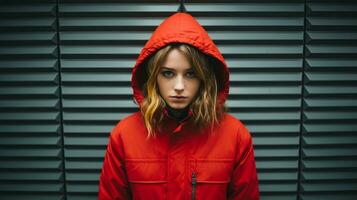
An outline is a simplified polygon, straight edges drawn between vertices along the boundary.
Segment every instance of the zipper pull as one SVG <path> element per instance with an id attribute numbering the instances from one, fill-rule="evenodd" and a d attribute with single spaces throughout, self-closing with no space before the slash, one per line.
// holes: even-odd
<path id="1" fill-rule="evenodd" d="M 197 176 L 196 172 L 193 172 L 192 175 L 192 191 L 191 200 L 195 200 L 196 192 L 197 177 Z"/>

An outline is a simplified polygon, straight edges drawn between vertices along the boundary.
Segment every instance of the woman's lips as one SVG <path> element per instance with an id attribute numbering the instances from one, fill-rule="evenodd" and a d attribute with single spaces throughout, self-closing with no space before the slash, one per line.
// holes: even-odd
<path id="1" fill-rule="evenodd" d="M 170 96 L 170 98 L 178 100 L 182 100 L 188 98 L 184 96 Z"/>

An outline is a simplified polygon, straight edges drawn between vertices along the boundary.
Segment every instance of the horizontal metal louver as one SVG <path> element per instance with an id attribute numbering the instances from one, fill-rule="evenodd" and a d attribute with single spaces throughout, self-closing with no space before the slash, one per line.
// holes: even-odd
<path id="1" fill-rule="evenodd" d="M 39 3 L 27 1 L 23 2 L 11 2 L 1 3 L 0 22 L 0 151 L 0 199 L 10 199 L 14 200 L 25 199 L 38 199 L 59 200 L 65 198 L 64 189 L 63 156 L 61 135 L 59 77 L 58 59 L 56 1 L 43 1 Z"/>
<path id="2" fill-rule="evenodd" d="M 342 3 L 338 1 L 323 2 L 315 1 L 308 1 L 307 5 L 306 32 L 306 53 L 304 83 L 304 100 L 302 150 L 301 184 L 300 188 L 301 194 L 300 199 L 305 200 L 324 199 L 329 200 L 336 199 L 345 200 L 357 199 L 357 137 L 356 133 L 357 127 L 357 46 L 356 41 L 357 37 L 357 3 Z"/>

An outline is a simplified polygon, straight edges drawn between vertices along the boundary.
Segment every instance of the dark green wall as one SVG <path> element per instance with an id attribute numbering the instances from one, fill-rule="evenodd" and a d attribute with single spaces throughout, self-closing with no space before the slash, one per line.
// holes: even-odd
<path id="1" fill-rule="evenodd" d="M 96 199 L 99 175 L 110 131 L 120 119 L 138 109 L 132 100 L 130 82 L 131 70 L 140 51 L 156 26 L 179 8 L 177 1 L 115 1 L 106 3 L 102 1 L 56 1 L 52 0 L 2 1 L 0 3 L 0 199 L 50 199 Z M 202 1 L 186 1 L 186 8 L 206 29 L 225 57 L 231 72 L 231 89 L 227 105 L 232 113 L 246 124 L 254 138 L 254 145 L 262 200 L 334 200 L 347 200 L 357 199 L 357 4 L 352 1 L 306 1 L 300 0 L 270 1 Z"/>

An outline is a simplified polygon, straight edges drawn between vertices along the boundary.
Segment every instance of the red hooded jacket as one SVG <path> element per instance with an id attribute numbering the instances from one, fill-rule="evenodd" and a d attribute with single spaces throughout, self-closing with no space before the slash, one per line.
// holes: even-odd
<path id="1" fill-rule="evenodd" d="M 190 115 L 180 122 L 165 114 L 165 132 L 154 137 L 147 138 L 147 130 L 140 112 L 136 112 L 122 120 L 112 129 L 100 177 L 99 194 L 99 200 L 115 199 L 176 200 L 187 200 L 191 199 L 204 200 L 222 200 L 226 199 L 255 200 L 259 199 L 258 183 L 251 135 L 244 125 L 240 121 L 229 114 L 225 113 L 220 122 L 213 131 L 206 130 L 201 133 L 189 126 Z M 142 50 L 133 69 L 132 80 L 132 86 L 135 100 L 140 104 L 144 98 L 141 88 L 143 83 L 141 76 L 147 58 L 161 48 L 170 43 L 185 43 L 194 46 L 211 58 L 216 72 L 216 76 L 220 85 L 219 89 L 218 102 L 223 105 L 227 97 L 229 89 L 229 75 L 227 66 L 224 59 L 216 46 L 201 25 L 190 15 L 186 13 L 175 13 L 160 24 Z"/>

